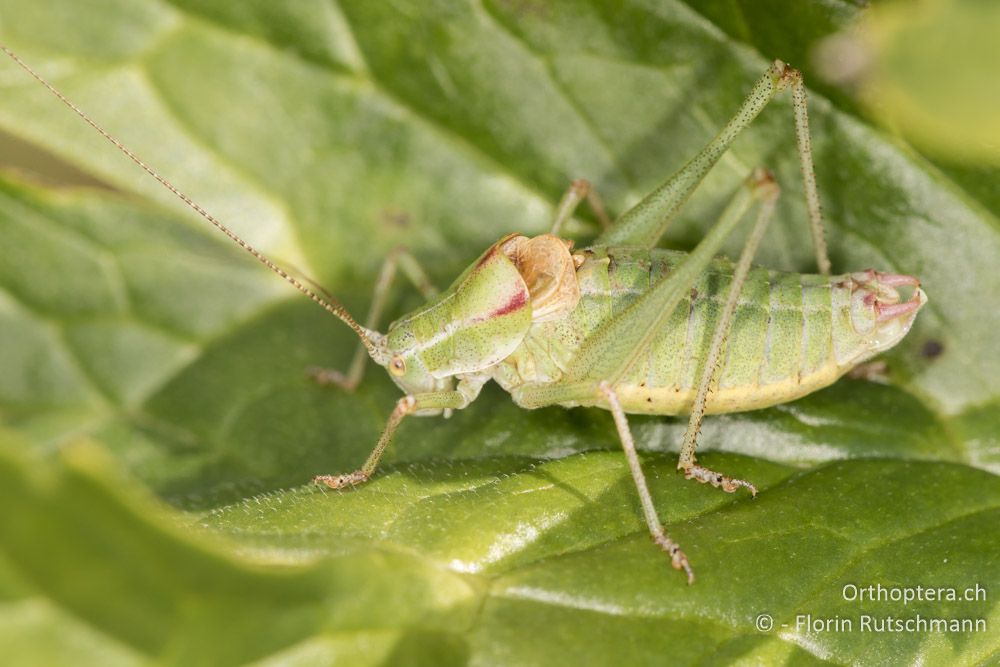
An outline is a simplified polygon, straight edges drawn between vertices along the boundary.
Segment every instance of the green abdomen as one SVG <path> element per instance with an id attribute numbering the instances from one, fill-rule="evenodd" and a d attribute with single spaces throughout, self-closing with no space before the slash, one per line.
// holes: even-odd
<path id="1" fill-rule="evenodd" d="M 852 366 L 853 350 L 837 350 L 835 328 L 849 326 L 849 290 L 838 286 L 841 278 L 773 271 L 755 267 L 750 272 L 735 312 L 718 389 L 709 395 L 708 412 L 725 412 L 753 409 L 791 400 L 829 384 Z M 685 255 L 676 251 L 627 248 L 596 248 L 578 270 L 582 298 L 576 309 L 563 321 L 534 324 L 525 342 L 509 360 L 522 382 L 558 383 L 560 376 L 573 362 L 574 352 L 586 337 L 628 307 L 639 296 L 670 272 Z M 645 350 L 640 350 L 633 363 L 614 383 L 626 411 L 676 415 L 689 410 L 731 281 L 732 263 L 717 258 L 659 331 L 654 332 Z"/>

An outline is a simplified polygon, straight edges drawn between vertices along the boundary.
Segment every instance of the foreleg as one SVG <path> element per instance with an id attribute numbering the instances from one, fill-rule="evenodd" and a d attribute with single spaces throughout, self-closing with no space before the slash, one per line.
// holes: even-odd
<path id="1" fill-rule="evenodd" d="M 607 230 L 612 225 L 608 216 L 602 200 L 589 181 L 582 179 L 576 179 L 571 184 L 559 203 L 550 233 L 558 237 L 563 225 L 570 219 L 580 203 L 586 199 L 601 225 L 603 230 Z"/>
<path id="2" fill-rule="evenodd" d="M 430 300 L 437 295 L 437 290 L 415 258 L 403 247 L 394 248 L 383 263 L 374 291 L 371 305 L 364 325 L 366 329 L 375 330 L 379 325 L 391 285 L 399 267 L 403 272 L 426 299 Z M 334 369 L 315 367 L 308 369 L 308 373 L 321 385 L 335 385 L 348 392 L 353 391 L 361 381 L 366 367 L 367 351 L 363 343 L 358 345 L 354 355 L 346 373 Z"/>
<path id="3" fill-rule="evenodd" d="M 457 390 L 433 392 L 405 396 L 398 400 L 376 445 L 360 469 L 350 473 L 337 475 L 318 475 L 313 478 L 313 483 L 324 484 L 330 488 L 337 489 L 357 485 L 368 481 L 374 473 L 384 452 L 391 442 L 400 424 L 405 417 L 423 410 L 451 410 L 464 408 L 477 396 L 484 382 L 477 378 L 470 381 L 462 381 Z"/>

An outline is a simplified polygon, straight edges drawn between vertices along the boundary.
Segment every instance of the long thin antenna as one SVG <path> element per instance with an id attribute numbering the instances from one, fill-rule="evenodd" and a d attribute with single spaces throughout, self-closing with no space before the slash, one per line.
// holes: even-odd
<path id="1" fill-rule="evenodd" d="M 47 89 L 95 130 L 174 195 L 268 268 L 326 310 L 347 324 L 360 338 L 370 354 L 375 354 L 375 347 L 364 328 L 359 325 L 340 302 L 327 293 L 328 300 L 321 297 L 249 244 L 149 166 L 118 140 L 105 130 L 5 45 L 0 44 L 0 48 L 22 68 Z"/>

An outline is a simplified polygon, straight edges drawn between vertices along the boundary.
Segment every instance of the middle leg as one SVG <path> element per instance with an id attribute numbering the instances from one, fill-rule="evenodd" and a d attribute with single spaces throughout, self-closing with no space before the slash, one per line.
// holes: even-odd
<path id="1" fill-rule="evenodd" d="M 599 387 L 606 399 L 613 417 L 635 486 L 637 490 L 650 534 L 653 539 L 671 558 L 672 566 L 676 569 L 685 571 L 689 584 L 693 583 L 695 578 L 686 556 L 676 543 L 667 536 L 663 526 L 659 519 L 646 482 L 624 411 L 621 406 L 616 393 L 608 382 L 602 381 Z"/>

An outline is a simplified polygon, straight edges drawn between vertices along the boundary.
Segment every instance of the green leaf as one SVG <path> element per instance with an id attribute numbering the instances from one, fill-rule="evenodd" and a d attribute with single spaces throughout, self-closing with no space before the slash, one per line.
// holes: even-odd
<path id="1" fill-rule="evenodd" d="M 1000 326 L 1000 227 L 996 200 L 972 173 L 943 171 L 860 116 L 851 101 L 813 88 L 810 101 L 816 163 L 835 267 L 850 270 L 871 267 L 920 275 L 930 300 L 907 339 L 886 356 L 888 384 L 846 380 L 790 405 L 709 419 L 701 439 L 704 462 L 758 484 L 757 500 L 684 481 L 673 468 L 683 423 L 673 418 L 630 417 L 660 516 L 691 559 L 699 580 L 690 588 L 649 541 L 610 417 L 600 410 L 519 410 L 495 386 L 450 419 L 408 419 L 373 482 L 352 492 L 324 492 L 307 484 L 313 474 L 354 470 L 372 447 L 399 392 L 377 368 L 353 395 L 315 386 L 305 376 L 307 366 L 346 367 L 356 345 L 348 332 L 194 216 L 6 58 L 0 65 L 0 123 L 12 146 L 47 150 L 42 165 L 16 159 L 0 190 L 0 420 L 0 643 L 6 663 L 138 664 L 420 664 L 687 663 L 978 664 L 1000 652 L 996 632 L 861 632 L 859 616 L 979 619 L 996 628 L 1000 513 L 1000 361 L 994 338 Z M 382 258 L 397 244 L 407 245 L 443 286 L 503 233 L 542 233 L 571 178 L 590 178 L 617 214 L 679 166 L 720 128 L 773 57 L 800 63 L 814 41 L 856 17 L 851 6 L 812 2 L 783 14 L 769 3 L 305 2 L 0 2 L 0 39 L 163 175 L 267 254 L 326 285 L 357 314 L 366 310 Z M 785 192 L 759 260 L 778 269 L 810 270 L 810 256 L 789 102 L 779 98 L 737 142 L 694 197 L 666 239 L 673 247 L 693 246 L 741 179 L 758 163 L 773 168 Z M 845 600 L 844 586 L 985 588 L 985 601 Z M 104 188 L 41 187 L 32 173 L 54 174 L 53 166 Z M 817 632 L 797 620 L 853 619 L 853 631 Z M 393 290 L 391 316 L 404 314 L 420 301 L 403 285 Z M 586 212 L 569 230 L 583 244 L 597 231 Z M 760 614 L 773 616 L 773 630 L 757 630 Z"/>
<path id="2" fill-rule="evenodd" d="M 1000 102 L 1000 94 L 993 82 L 1000 58 L 988 45 L 1000 29 L 1000 6 L 968 0 L 937 0 L 915 9 L 911 4 L 888 3 L 878 9 L 864 25 L 864 47 L 871 52 L 870 71 L 863 73 L 863 97 L 882 115 L 916 143 L 931 152 L 965 162 L 1000 165 L 1000 117 L 994 112 Z"/>

